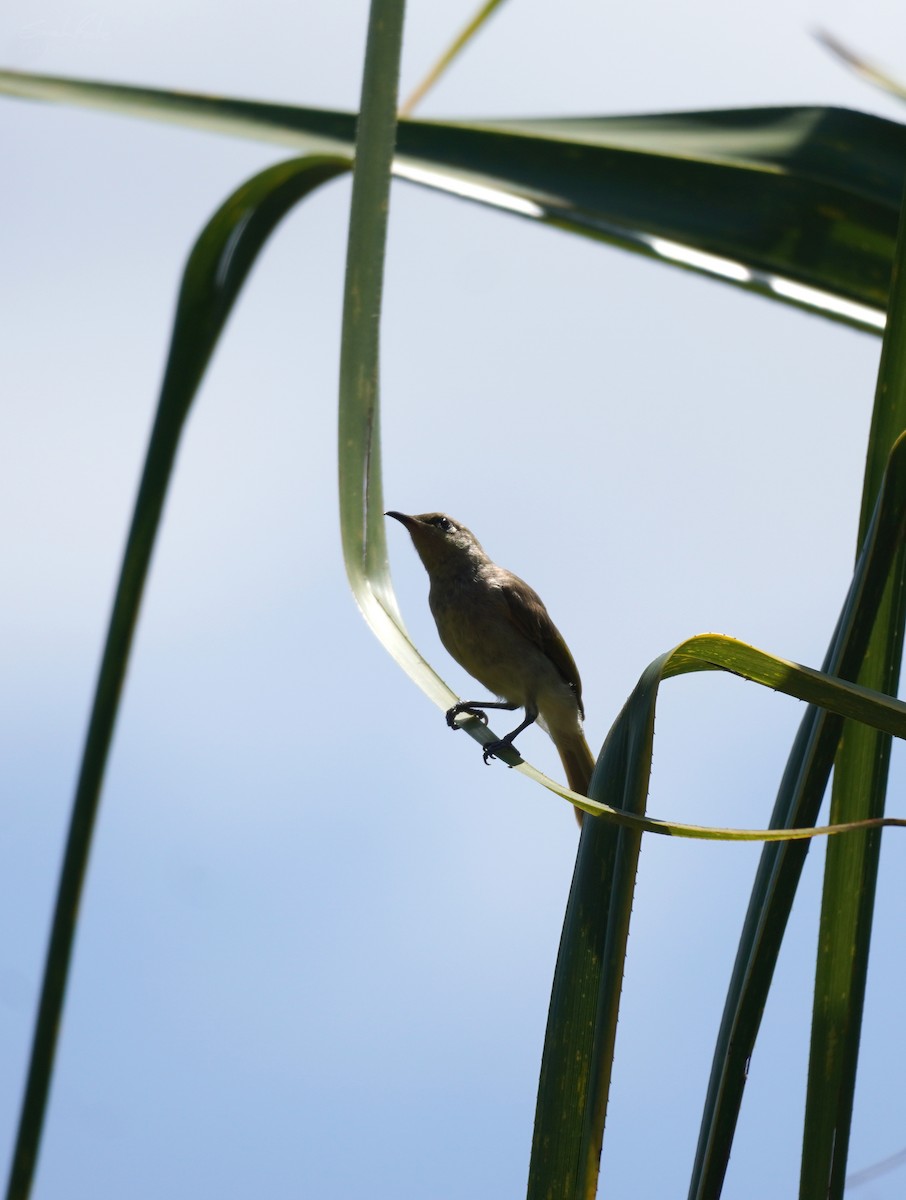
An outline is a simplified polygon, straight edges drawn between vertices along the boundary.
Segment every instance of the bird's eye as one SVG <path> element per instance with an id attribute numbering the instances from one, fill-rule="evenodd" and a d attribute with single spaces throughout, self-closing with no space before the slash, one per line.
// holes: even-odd
<path id="1" fill-rule="evenodd" d="M 453 527 L 451 522 L 447 517 L 439 516 L 434 518 L 432 522 L 436 527 L 444 531 L 448 531 Z"/>

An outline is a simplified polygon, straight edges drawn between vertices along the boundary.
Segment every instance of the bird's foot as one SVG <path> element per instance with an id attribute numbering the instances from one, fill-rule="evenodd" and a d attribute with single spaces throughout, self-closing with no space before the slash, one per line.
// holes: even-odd
<path id="1" fill-rule="evenodd" d="M 484 745 L 483 750 L 483 760 L 485 765 L 489 765 L 491 760 L 499 757 L 499 754 L 502 749 L 512 749 L 512 743 L 505 738 L 493 741 Z M 512 764 L 507 764 L 512 768 Z"/>
<path id="2" fill-rule="evenodd" d="M 488 718 L 486 713 L 481 709 L 464 704 L 457 704 L 450 708 L 446 713 L 446 722 L 450 728 L 455 730 L 461 727 L 456 724 L 456 717 L 462 714 L 474 717 L 486 725 L 488 724 Z"/>

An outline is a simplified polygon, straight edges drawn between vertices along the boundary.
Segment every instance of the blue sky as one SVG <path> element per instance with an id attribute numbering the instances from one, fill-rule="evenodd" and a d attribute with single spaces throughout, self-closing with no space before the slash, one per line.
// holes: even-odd
<path id="1" fill-rule="evenodd" d="M 372 639 L 347 591 L 339 549 L 334 456 L 337 356 L 349 183 L 340 180 L 306 203 L 282 227 L 249 282 L 189 420 L 144 606 L 95 841 L 36 1192 L 38 1200 L 171 1195 L 474 1198 L 518 1195 L 524 1186 L 546 1005 L 577 836 L 568 808 L 457 738 Z M 660 265 L 402 184 L 393 189 L 382 356 L 385 500 L 401 511 L 448 510 L 475 530 L 491 555 L 537 587 L 569 642 L 583 675 L 590 743 L 596 748 L 645 665 L 692 633 L 720 631 L 813 666 L 819 664 L 849 579 L 879 340 Z M 6 585 L 0 592 L 0 912 L 0 1126 L 12 1139 L 65 823 L 105 623 L 162 368 L 180 270 L 196 233 L 227 192 L 280 154 L 268 146 L 5 99 L 0 104 L 5 163 L 0 233 L 5 307 L 0 445 L 0 517 Z M 809 102 L 847 105 L 902 119 L 902 109 L 845 73 L 808 35 L 819 23 L 906 75 L 903 14 L 892 5 L 765 1 L 757 15 L 717 2 L 547 5 L 513 0 L 421 111 L 426 116 L 598 113 Z M 715 1031 L 758 850 L 646 839 L 637 888 L 602 1178 L 624 1200 L 684 1193 Z M 356 105 L 366 5 L 88 4 L 9 2 L 0 25 L 0 60 L 12 68 L 352 109 Z M 700 676 L 670 682 L 660 703 L 650 812 L 691 822 L 763 826 L 802 706 L 734 680 Z M 823 849 L 811 852 L 753 1065 L 726 1193 L 737 1199 L 791 1193 L 796 1185 Z M 899 1039 L 904 903 L 898 839 L 886 838 L 850 1166 L 855 1169 L 900 1150 L 905 1049 Z M 457 691 L 469 685 L 441 649 L 426 608 L 426 577 L 401 528 L 388 530 L 400 605 L 417 643 Z M 469 13 L 464 5 L 410 5 L 404 91 Z M 528 731 L 522 752 L 552 774 L 559 765 L 542 732 Z M 902 761 L 896 754 L 890 808 L 902 816 Z M 883 1200 L 901 1183 L 892 1175 L 864 1193 Z"/>

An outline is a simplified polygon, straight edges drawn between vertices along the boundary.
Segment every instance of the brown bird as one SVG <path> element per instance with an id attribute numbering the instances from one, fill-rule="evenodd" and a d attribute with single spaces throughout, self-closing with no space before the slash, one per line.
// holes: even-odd
<path id="1" fill-rule="evenodd" d="M 483 747 L 485 764 L 536 720 L 549 734 L 558 750 L 570 789 L 586 796 L 594 761 L 582 731 L 584 715 L 579 674 L 570 651 L 537 593 L 519 577 L 492 562 L 472 532 L 442 512 L 410 515 L 391 510 L 385 514 L 405 525 L 430 578 L 429 604 L 443 645 L 459 664 L 500 699 L 493 701 L 460 701 L 446 712 L 447 724 L 456 729 L 456 716 L 466 713 L 488 723 L 484 709 L 525 710 L 525 719 L 508 735 Z"/>

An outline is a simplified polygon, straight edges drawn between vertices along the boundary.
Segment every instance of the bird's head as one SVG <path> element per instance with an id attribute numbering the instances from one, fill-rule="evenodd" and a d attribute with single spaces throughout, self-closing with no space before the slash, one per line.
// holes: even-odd
<path id="1" fill-rule="evenodd" d="M 405 526 L 424 565 L 430 575 L 437 571 L 456 569 L 487 560 L 485 552 L 471 531 L 445 514 L 437 512 L 409 515 L 396 511 L 390 511 L 384 514 L 395 519 Z"/>

